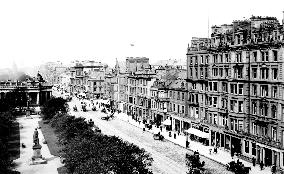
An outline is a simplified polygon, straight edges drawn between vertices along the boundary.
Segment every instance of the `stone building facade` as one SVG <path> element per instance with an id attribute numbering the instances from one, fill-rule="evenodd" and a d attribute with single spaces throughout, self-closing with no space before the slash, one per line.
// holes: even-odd
<path id="1" fill-rule="evenodd" d="M 1 81 L 0 84 L 0 99 L 2 99 L 6 97 L 7 93 L 11 92 L 17 88 L 18 89 L 25 92 L 27 96 L 27 106 L 31 106 L 33 107 L 42 105 L 51 98 L 52 94 L 52 85 L 43 81 L 41 75 L 38 74 L 38 77 L 40 77 L 40 79 L 36 78 L 38 79 L 29 80 L 21 82 L 17 81 Z"/>
<path id="2" fill-rule="evenodd" d="M 75 63 L 75 65 L 69 68 L 70 73 L 70 87 L 69 85 L 70 90 L 69 90 L 71 94 L 77 94 L 75 95 L 84 94 L 85 97 L 91 98 L 100 98 L 104 96 L 106 89 L 105 90 L 106 84 L 105 86 L 106 70 L 107 66 L 99 62 L 90 61 L 86 61 L 88 62 Z"/>
<path id="3" fill-rule="evenodd" d="M 147 67 L 149 67 L 149 58 L 143 57 L 127 57 L 126 60 L 126 71 L 125 69 L 126 73 L 128 73 L 135 72 L 143 69 Z"/>
<path id="4" fill-rule="evenodd" d="M 194 38 L 191 47 L 188 47 L 187 58 L 187 65 L 188 69 L 187 73 L 188 91 L 189 98 L 187 103 L 188 111 L 188 115 L 192 122 L 200 127 L 208 128 L 210 132 L 210 145 L 216 145 L 229 151 L 232 153 L 236 153 L 245 158 L 256 158 L 257 163 L 263 161 L 266 166 L 276 165 L 282 167 L 284 166 L 284 131 L 283 118 L 284 114 L 283 95 L 283 72 L 284 54 L 283 49 L 284 40 L 283 33 L 283 27 L 275 17 L 251 17 L 250 19 L 241 21 L 235 21 L 231 24 L 212 27 L 211 39 L 203 39 Z"/>

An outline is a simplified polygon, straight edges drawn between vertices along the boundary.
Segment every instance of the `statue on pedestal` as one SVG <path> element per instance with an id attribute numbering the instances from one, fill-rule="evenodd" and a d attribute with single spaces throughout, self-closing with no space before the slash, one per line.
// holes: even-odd
<path id="1" fill-rule="evenodd" d="M 39 143 L 38 133 L 37 128 L 36 128 L 33 135 L 33 144 L 34 142 L 33 147 L 34 153 L 33 158 L 40 158 L 42 157 L 41 153 L 41 149 L 42 147 Z"/>
<path id="2" fill-rule="evenodd" d="M 33 145 L 32 150 L 33 148 L 33 154 L 32 158 L 31 165 L 40 164 L 44 164 L 48 162 L 43 158 L 41 154 L 41 150 L 42 146 L 40 145 L 39 140 L 37 128 L 36 128 L 33 135 Z"/>
<path id="3" fill-rule="evenodd" d="M 34 145 L 38 145 L 39 143 L 38 132 L 36 127 L 33 135 L 33 141 Z"/>

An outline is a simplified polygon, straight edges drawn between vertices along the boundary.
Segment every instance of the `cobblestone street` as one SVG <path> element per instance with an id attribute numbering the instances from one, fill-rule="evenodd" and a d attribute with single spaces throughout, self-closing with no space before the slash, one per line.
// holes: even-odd
<path id="1" fill-rule="evenodd" d="M 87 120 L 92 119 L 95 123 L 102 131 L 103 134 L 112 135 L 118 136 L 124 140 L 135 144 L 144 149 L 151 154 L 154 160 L 152 169 L 155 174 L 161 174 L 165 173 L 174 174 L 185 174 L 187 170 L 185 163 L 185 154 L 188 153 L 193 153 L 193 152 L 182 147 L 174 144 L 168 141 L 162 141 L 154 140 L 152 134 L 148 132 L 143 132 L 141 129 L 127 123 L 119 119 L 110 120 L 110 121 L 101 120 L 101 117 L 105 115 L 99 111 L 95 111 L 81 112 L 83 111 L 75 112 L 72 111 L 71 114 L 77 116 L 81 116 L 87 119 Z M 224 166 L 216 162 L 201 156 L 201 161 L 205 161 L 205 168 L 211 172 L 215 174 L 226 174 L 231 172 L 227 171 Z M 74 106 L 74 103 L 68 103 L 71 108 Z M 78 106 L 80 104 L 75 104 Z"/>

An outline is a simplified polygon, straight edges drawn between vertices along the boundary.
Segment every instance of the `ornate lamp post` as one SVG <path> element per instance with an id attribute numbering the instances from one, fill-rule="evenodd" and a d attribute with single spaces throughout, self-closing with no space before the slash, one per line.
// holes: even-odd
<path id="1" fill-rule="evenodd" d="M 30 116 L 30 111 L 29 106 L 30 98 L 28 94 L 29 93 L 26 93 L 27 97 L 27 103 L 26 116 Z"/>

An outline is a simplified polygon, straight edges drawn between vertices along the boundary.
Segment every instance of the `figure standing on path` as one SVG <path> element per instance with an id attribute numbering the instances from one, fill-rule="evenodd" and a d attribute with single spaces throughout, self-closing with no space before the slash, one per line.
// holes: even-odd
<path id="1" fill-rule="evenodd" d="M 260 169 L 263 170 L 264 165 L 262 160 L 260 163 Z"/>
<path id="2" fill-rule="evenodd" d="M 276 165 L 274 164 L 271 168 L 272 173 L 275 174 L 276 172 Z"/>
<path id="3" fill-rule="evenodd" d="M 254 168 L 256 164 L 256 160 L 253 156 L 252 161 Z"/>
<path id="4" fill-rule="evenodd" d="M 217 146 L 214 146 L 214 153 L 218 154 L 217 153 Z"/>

